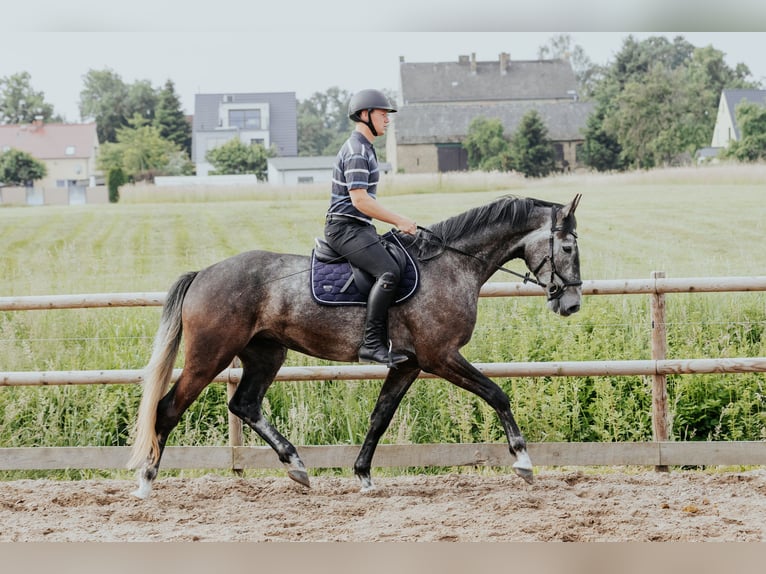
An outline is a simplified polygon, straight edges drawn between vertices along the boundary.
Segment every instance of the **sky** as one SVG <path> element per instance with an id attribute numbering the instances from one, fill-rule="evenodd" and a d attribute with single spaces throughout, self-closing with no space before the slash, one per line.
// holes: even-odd
<path id="1" fill-rule="evenodd" d="M 766 86 L 766 32 L 749 30 L 766 28 L 766 10 L 750 0 L 729 0 L 727 7 L 745 3 L 752 12 L 722 19 L 706 10 L 703 20 L 688 17 L 694 11 L 675 16 L 668 7 L 688 0 L 643 0 L 642 8 L 621 0 L 619 16 L 587 17 L 589 7 L 599 7 L 598 0 L 580 0 L 577 4 L 560 0 L 535 0 L 535 8 L 514 12 L 512 0 L 472 0 L 461 9 L 445 9 L 447 2 L 431 0 L 391 0 L 381 3 L 360 3 L 362 17 L 340 17 L 352 2 L 281 0 L 278 8 L 256 9 L 258 3 L 239 0 L 218 0 L 213 5 L 167 0 L 162 4 L 145 0 L 132 0 L 129 11 L 121 4 L 91 0 L 51 1 L 49 9 L 15 4 L 0 22 L 0 79 L 24 71 L 30 72 L 31 84 L 68 121 L 79 121 L 78 97 L 88 70 L 112 69 L 127 83 L 145 79 L 158 88 L 171 78 L 185 113 L 193 113 L 195 93 L 294 92 L 300 101 L 334 86 L 352 92 L 369 87 L 398 91 L 399 57 L 410 63 L 456 61 L 459 55 L 475 53 L 478 61 L 496 60 L 501 52 L 509 52 L 512 60 L 536 59 L 539 48 L 559 33 L 568 33 L 595 64 L 609 64 L 629 34 L 641 39 L 654 35 L 683 36 L 697 47 L 710 45 L 724 52 L 727 64 L 746 63 L 755 78 Z M 555 32 L 535 32 L 533 15 Z M 579 29 L 658 30 L 641 32 L 575 31 Z M 693 31 L 696 23 L 719 28 L 719 32 Z M 555 17 L 549 19 L 533 12 L 550 8 Z M 705 0 L 692 3 L 698 11 L 705 8 Z M 580 12 L 569 18 L 568 11 L 575 4 Z M 178 16 L 180 6 L 186 6 L 183 18 Z"/>

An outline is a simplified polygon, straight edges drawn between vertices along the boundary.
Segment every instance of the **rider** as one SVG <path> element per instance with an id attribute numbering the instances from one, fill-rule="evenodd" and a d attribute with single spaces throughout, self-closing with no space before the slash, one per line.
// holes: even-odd
<path id="1" fill-rule="evenodd" d="M 372 220 L 376 220 L 396 226 L 400 231 L 414 235 L 417 229 L 416 222 L 410 218 L 391 211 L 380 204 L 376 198 L 379 175 L 378 161 L 372 142 L 375 137 L 383 135 L 390 120 L 388 115 L 397 111 L 380 90 L 366 89 L 354 94 L 349 102 L 348 117 L 355 122 L 354 130 L 338 152 L 334 166 L 331 201 L 326 217 L 325 238 L 329 245 L 353 264 L 374 276 L 375 282 L 368 297 L 366 321 L 362 343 L 358 351 L 359 362 L 386 364 L 390 367 L 407 360 L 407 355 L 392 351 L 388 336 L 388 310 L 393 302 L 400 277 L 400 268 L 383 245 Z"/>

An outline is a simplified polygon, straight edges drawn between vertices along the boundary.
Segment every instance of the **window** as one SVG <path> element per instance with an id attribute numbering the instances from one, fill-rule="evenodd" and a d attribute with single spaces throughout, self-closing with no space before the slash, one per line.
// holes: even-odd
<path id="1" fill-rule="evenodd" d="M 70 156 L 74 155 L 75 153 L 75 146 L 70 146 L 72 145 L 68 146 L 67 146 L 65 150 L 65 155 Z"/>
<path id="2" fill-rule="evenodd" d="M 254 138 L 249 140 L 251 145 L 256 144 L 264 145 L 265 147 L 265 140 L 262 138 Z"/>
<path id="3" fill-rule="evenodd" d="M 298 176 L 297 181 L 300 184 L 306 184 L 313 183 L 314 181 L 314 177 L 312 176 Z"/>
<path id="4" fill-rule="evenodd" d="M 240 109 L 238 110 L 229 110 L 228 115 L 228 119 L 229 127 L 243 129 L 261 129 L 261 109 Z"/>

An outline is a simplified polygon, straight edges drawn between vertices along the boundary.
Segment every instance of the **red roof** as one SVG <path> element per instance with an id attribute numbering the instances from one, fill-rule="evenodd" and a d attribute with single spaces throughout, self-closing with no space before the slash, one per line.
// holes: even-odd
<path id="1" fill-rule="evenodd" d="M 14 148 L 28 153 L 37 159 L 44 160 L 78 158 L 90 158 L 98 146 L 96 123 L 87 123 L 83 124 L 38 124 L 6 125 L 0 126 L 0 153 L 9 148 Z"/>

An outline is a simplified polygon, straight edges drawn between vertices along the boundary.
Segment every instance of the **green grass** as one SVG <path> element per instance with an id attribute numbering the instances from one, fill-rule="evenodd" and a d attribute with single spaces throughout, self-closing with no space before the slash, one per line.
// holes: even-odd
<path id="1" fill-rule="evenodd" d="M 253 190 L 193 190 L 188 194 L 139 188 L 124 191 L 118 205 L 17 208 L 0 208 L 0 296 L 114 292 L 163 291 L 184 271 L 204 267 L 230 255 L 253 248 L 309 254 L 315 236 L 321 236 L 328 192 L 320 187 L 282 189 L 260 186 Z M 653 270 L 665 271 L 668 277 L 763 275 L 766 264 L 763 182 L 766 168 L 757 166 L 647 172 L 618 176 L 565 176 L 538 181 L 494 174 L 389 177 L 381 187 L 381 201 L 427 225 L 509 193 L 565 202 L 582 192 L 578 216 L 583 279 L 648 278 Z M 480 300 L 478 327 L 463 353 L 473 362 L 650 359 L 648 298 L 644 296 L 594 296 L 585 298 L 582 312 L 566 320 L 547 312 L 541 298 L 495 298 Z M 143 368 L 159 318 L 159 308 L 0 312 L 0 371 Z M 651 381 L 642 377 L 554 377 L 497 380 L 509 394 L 518 421 L 529 441 L 627 441 L 651 439 Z M 89 387 L 0 388 L 0 446 L 127 445 L 140 394 L 138 386 L 93 386 Z M 766 298 L 763 293 L 667 295 L 669 358 L 766 356 Z M 765 439 L 764 374 L 671 376 L 669 390 L 675 440 L 758 440 Z M 360 444 L 380 381 L 276 383 L 268 394 L 265 408 L 273 423 L 299 444 Z M 480 400 L 441 380 L 419 380 L 414 384 L 392 422 L 384 443 L 504 441 L 495 413 Z M 193 405 L 172 437 L 172 444 L 226 444 L 225 386 L 212 384 Z M 288 365 L 319 364 L 313 359 L 290 352 Z M 245 444 L 262 444 L 253 432 L 246 431 Z M 509 281 L 509 276 L 499 273 L 492 280 Z M 521 261 L 510 266 L 523 271 Z"/>

